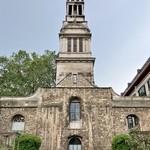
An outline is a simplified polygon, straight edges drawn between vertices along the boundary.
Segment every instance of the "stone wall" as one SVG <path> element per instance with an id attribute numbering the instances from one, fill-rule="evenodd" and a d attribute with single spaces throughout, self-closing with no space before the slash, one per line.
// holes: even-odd
<path id="1" fill-rule="evenodd" d="M 60 58 L 56 59 L 57 67 L 56 73 L 57 71 L 56 78 L 56 84 L 60 83 L 63 79 L 71 73 L 72 74 L 83 74 L 88 81 L 93 85 L 94 85 L 94 64 L 95 58 L 90 58 L 92 57 L 86 58 L 79 57 L 77 58 Z M 65 86 L 69 87 L 66 83 Z M 84 85 L 85 84 L 81 85 L 84 86 Z"/>
<path id="2" fill-rule="evenodd" d="M 36 121 L 37 115 L 36 117 L 37 112 L 37 108 L 8 108 L 4 107 L 6 108 L 0 108 L 0 141 L 7 142 L 5 141 L 7 140 L 3 141 L 4 139 L 4 135 L 7 136 L 7 135 L 11 135 L 10 132 L 12 132 L 12 121 L 13 117 L 17 115 L 21 115 L 25 117 L 25 126 L 24 133 L 33 134 L 35 135 L 37 131 L 36 130 L 36 123 L 37 125 Z"/>
<path id="3" fill-rule="evenodd" d="M 81 137 L 82 145 L 83 150 L 101 149 L 105 150 L 110 149 L 110 140 L 112 139 L 113 135 L 112 129 L 113 125 L 112 117 L 111 94 L 111 90 L 108 88 L 81 88 L 58 88 L 46 89 L 42 92 L 43 96 L 41 110 L 42 111 L 38 114 L 39 118 L 39 123 L 40 125 L 38 129 L 39 133 L 38 134 L 44 142 L 42 144 L 42 150 L 48 149 L 55 150 L 57 149 L 66 150 L 68 149 L 68 140 L 70 136 L 75 136 Z M 72 97 L 78 97 L 81 101 L 81 112 L 82 128 L 78 129 L 70 129 L 69 124 L 69 102 Z"/>
<path id="4" fill-rule="evenodd" d="M 64 78 L 59 82 L 61 83 L 58 83 L 57 87 L 93 87 L 93 85 L 91 84 L 94 84 L 89 82 L 92 81 L 88 78 L 91 78 L 90 72 L 89 75 L 79 74 L 77 74 L 77 78 L 76 81 L 77 81 L 74 85 L 73 80 L 73 74 L 69 73 L 71 74 L 69 74 Z"/>
<path id="5" fill-rule="evenodd" d="M 114 126 L 114 130 L 115 134 L 124 133 L 128 133 L 129 131 L 128 126 L 126 121 L 126 117 L 129 115 L 136 115 L 139 119 L 139 126 L 141 131 L 150 131 L 150 125 L 149 127 L 150 119 L 150 109 L 148 108 L 114 108 L 113 110 Z"/>
<path id="6" fill-rule="evenodd" d="M 126 118 L 128 115 L 133 115 L 137 116 L 137 117 L 139 121 L 139 127 L 141 131 L 150 131 L 149 122 L 150 124 L 150 98 L 148 97 L 123 97 L 115 95 L 114 94 L 112 101 L 113 111 L 113 115 L 112 113 L 114 120 L 113 118 L 115 134 L 122 133 L 128 133 L 129 131 L 127 123 Z"/>
<path id="7" fill-rule="evenodd" d="M 1 102 L 0 117 L 0 132 L 11 132 L 11 122 L 14 115 L 19 114 L 23 115 L 25 118 L 25 128 L 24 132 L 30 134 L 34 134 L 38 136 L 42 139 L 42 143 L 41 150 L 67 150 L 69 141 L 70 138 L 76 136 L 81 140 L 82 144 L 82 150 L 111 150 L 111 141 L 113 137 L 117 134 L 122 133 L 128 133 L 128 129 L 127 125 L 126 118 L 129 114 L 135 115 L 139 118 L 140 130 L 143 131 L 150 131 L 149 122 L 150 124 L 150 108 L 149 104 L 150 102 L 150 98 L 128 97 L 121 97 L 116 95 L 111 88 L 84 87 L 59 87 L 55 88 L 44 88 L 39 90 L 36 94 L 31 97 L 26 98 L 22 99 L 12 98 L 15 103 L 9 102 L 10 98 L 1 98 Z M 81 117 L 80 124 L 81 124 L 80 128 L 71 128 L 69 118 L 69 110 L 70 100 L 74 98 L 78 98 L 80 102 Z M 28 105 L 23 105 L 27 103 L 28 99 Z"/>

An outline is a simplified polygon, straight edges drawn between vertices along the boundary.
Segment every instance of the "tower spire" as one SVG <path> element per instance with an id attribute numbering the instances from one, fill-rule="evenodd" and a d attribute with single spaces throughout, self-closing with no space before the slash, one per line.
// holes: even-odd
<path id="1" fill-rule="evenodd" d="M 57 87 L 64 86 L 79 86 L 79 84 L 69 83 L 63 83 L 65 79 L 69 77 L 70 79 L 70 76 L 77 81 L 76 77 L 82 76 L 86 83 L 87 82 L 86 86 L 93 86 L 94 84 L 94 70 L 93 70 L 95 58 L 91 58 L 91 45 L 90 47 L 91 41 L 91 35 L 90 31 L 88 27 L 87 21 L 85 21 L 84 10 L 84 1 L 82 0 L 67 0 L 66 5 L 66 18 L 64 22 L 63 20 L 63 24 L 59 34 L 60 45 L 59 58 L 55 60 L 57 64 L 56 79 L 56 85 Z M 85 86 L 83 82 L 80 86 Z"/>
<path id="2" fill-rule="evenodd" d="M 66 13 L 66 21 L 73 21 L 74 17 L 75 15 L 77 19 L 79 21 L 84 21 L 85 20 L 84 11 L 84 1 L 82 0 L 67 0 L 66 7 L 67 8 Z"/>

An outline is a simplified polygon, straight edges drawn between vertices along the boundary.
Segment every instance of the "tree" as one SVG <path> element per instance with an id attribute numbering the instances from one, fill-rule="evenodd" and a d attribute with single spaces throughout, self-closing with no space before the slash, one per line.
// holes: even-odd
<path id="1" fill-rule="evenodd" d="M 128 145 L 128 140 L 130 140 L 130 136 L 129 136 L 125 134 L 120 134 L 116 136 L 115 136 L 112 141 L 111 143 L 112 145 L 112 150 L 130 150 L 129 143 Z"/>
<path id="2" fill-rule="evenodd" d="M 114 137 L 111 143 L 112 145 L 112 150 L 150 150 L 150 132 L 146 131 L 141 131 L 137 128 L 133 129 L 131 129 L 129 135 L 124 134 L 120 134 Z"/>
<path id="3" fill-rule="evenodd" d="M 55 80 L 56 68 L 55 59 L 57 56 L 55 52 L 56 51 L 51 51 L 47 50 L 46 49 L 44 54 L 40 56 L 34 52 L 30 54 L 23 50 L 19 50 L 18 53 L 13 53 L 9 58 L 5 56 L 1 56 L 0 59 L 0 84 L 1 96 L 24 96 L 29 95 L 33 93 L 37 90 L 38 87 L 48 87 L 55 86 Z"/>
<path id="4" fill-rule="evenodd" d="M 129 141 L 128 140 L 128 144 L 130 145 L 131 150 L 150 150 L 150 132 L 145 132 L 147 131 L 143 132 L 138 130 L 140 129 L 132 129 L 129 134 L 130 134 L 130 138 L 131 137 Z"/>
<path id="5" fill-rule="evenodd" d="M 20 136 L 15 139 L 14 140 L 14 150 L 39 150 L 39 149 L 41 145 L 41 139 L 38 137 L 34 135 L 22 134 Z"/>

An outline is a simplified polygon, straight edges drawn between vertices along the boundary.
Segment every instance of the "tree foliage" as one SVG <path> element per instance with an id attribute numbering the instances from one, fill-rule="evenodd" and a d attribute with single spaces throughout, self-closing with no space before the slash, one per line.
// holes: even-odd
<path id="1" fill-rule="evenodd" d="M 129 135 L 124 134 L 120 134 L 114 137 L 111 143 L 112 145 L 112 150 L 150 150 L 150 132 L 143 131 L 139 131 L 139 130 L 140 129 L 136 128 L 131 130 L 130 131 Z"/>
<path id="2" fill-rule="evenodd" d="M 128 141 L 130 138 L 131 137 L 125 134 L 120 134 L 116 136 L 115 136 L 112 141 L 111 143 L 112 145 L 112 150 L 130 150 L 129 143 L 128 145 Z"/>
<path id="3" fill-rule="evenodd" d="M 24 96 L 29 95 L 33 93 L 37 90 L 38 87 L 48 87 L 55 86 L 55 78 L 56 68 L 55 59 L 57 56 L 55 52 L 56 51 L 51 51 L 47 50 L 46 49 L 44 54 L 40 56 L 34 52 L 30 54 L 23 50 L 21 50 L 17 52 L 19 53 L 13 53 L 9 58 L 5 56 L 1 56 L 0 59 L 0 85 L 1 95 L 4 96 Z"/>
<path id="4" fill-rule="evenodd" d="M 39 150 L 39 149 L 41 145 L 41 139 L 38 137 L 34 135 L 22 134 L 21 133 L 20 137 L 17 137 L 14 141 L 14 150 Z"/>
<path id="5" fill-rule="evenodd" d="M 130 146 L 131 150 L 150 150 L 150 133 L 148 132 L 142 132 L 138 130 L 140 129 L 132 129 L 130 132 L 130 137 L 131 137 L 129 141 L 128 142 Z"/>

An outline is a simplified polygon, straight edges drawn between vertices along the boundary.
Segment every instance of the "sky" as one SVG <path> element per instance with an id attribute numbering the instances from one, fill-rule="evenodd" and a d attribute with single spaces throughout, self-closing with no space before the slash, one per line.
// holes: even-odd
<path id="1" fill-rule="evenodd" d="M 91 49 L 92 53 L 92 57 L 96 57 L 95 66 L 94 68 L 95 84 L 100 87 L 112 87 L 115 92 L 119 94 L 125 90 L 127 86 L 127 83 L 131 82 L 137 72 L 143 65 L 150 56 L 150 0 L 85 0 L 85 16 L 92 34 Z M 59 50 L 59 39 L 58 34 L 62 26 L 62 21 L 65 21 L 66 9 L 66 0 L 0 0 L 0 56 L 11 56 L 13 52 L 17 52 L 20 50 L 25 50 L 29 53 L 35 52 L 40 55 L 44 54 L 44 50 L 55 50 L 58 54 Z"/>

